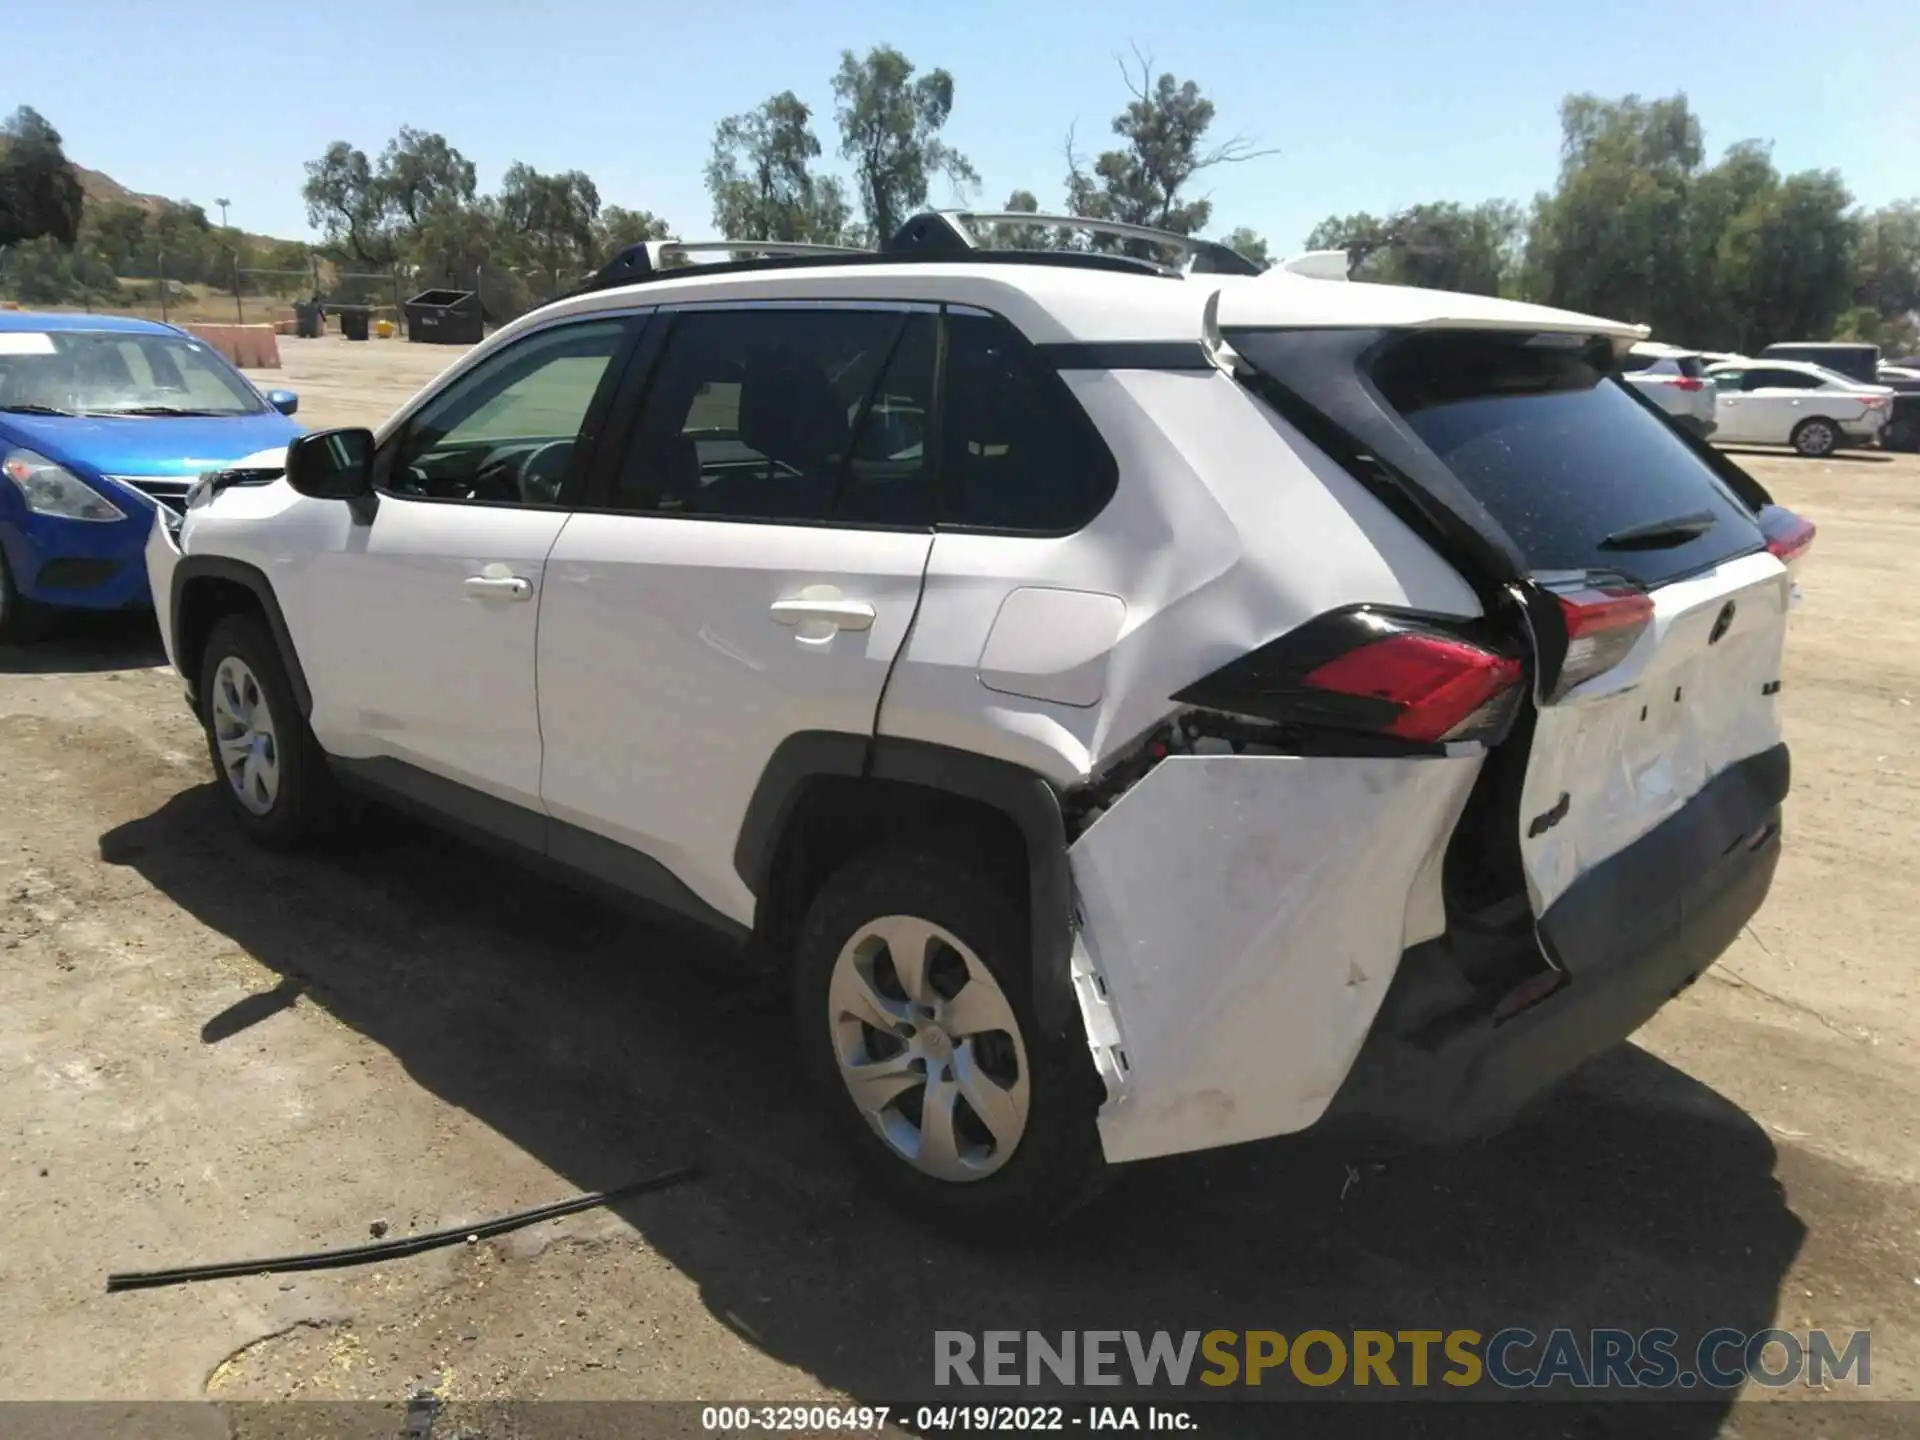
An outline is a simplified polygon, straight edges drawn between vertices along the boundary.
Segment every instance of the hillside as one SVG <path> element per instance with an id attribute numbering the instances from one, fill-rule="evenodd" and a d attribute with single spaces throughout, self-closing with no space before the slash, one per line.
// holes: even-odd
<path id="1" fill-rule="evenodd" d="M 183 203 L 163 196 L 133 190 L 103 172 L 75 163 L 71 167 L 81 184 L 86 206 L 97 207 L 112 204 L 127 204 L 136 206 L 150 214 L 156 214 L 169 205 Z M 279 243 L 284 238 L 242 231 L 241 235 L 248 241 L 264 245 Z M 211 213 L 218 209 L 209 201 L 194 201 Z M 6 136 L 0 136 L 0 154 L 4 154 L 7 143 Z"/>

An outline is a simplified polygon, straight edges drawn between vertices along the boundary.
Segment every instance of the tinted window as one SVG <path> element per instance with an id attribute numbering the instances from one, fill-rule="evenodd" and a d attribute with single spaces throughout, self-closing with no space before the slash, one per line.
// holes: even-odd
<path id="1" fill-rule="evenodd" d="M 1389 350 L 1376 366 L 1374 380 L 1388 401 L 1512 537 L 1533 569 L 1610 568 L 1651 586 L 1760 547 L 1762 540 L 1750 512 L 1670 428 L 1607 376 L 1608 357 L 1593 350 L 1534 346 L 1523 338 L 1457 334 L 1412 335 Z M 1669 548 L 1622 548 L 1604 543 L 1621 532 L 1702 511 L 1715 515 L 1717 523 L 1704 534 Z"/>
<path id="2" fill-rule="evenodd" d="M 1118 477 L 1114 461 L 1063 383 L 1003 320 L 950 313 L 941 454 L 942 523 L 947 525 L 1049 534 L 1067 533 L 1089 522 L 1111 496 Z"/>
<path id="3" fill-rule="evenodd" d="M 1757 369 L 1747 372 L 1743 382 L 1743 389 L 1750 391 L 1761 389 L 1819 389 L 1825 383 L 1818 377 L 1801 372 L 1778 369 Z"/>
<path id="4" fill-rule="evenodd" d="M 639 423 L 607 503 L 619 510 L 721 518 L 914 525 L 930 523 L 924 433 L 933 387 L 934 316 L 891 310 L 767 309 L 683 313 L 675 318 L 645 391 Z"/>
<path id="5" fill-rule="evenodd" d="M 567 325 L 533 335 L 489 357 L 437 395 L 409 420 L 392 454 L 381 458 L 382 487 L 401 496 L 499 503 L 552 504 L 558 501 L 588 409 L 628 331 L 628 322 L 616 320 Z"/>

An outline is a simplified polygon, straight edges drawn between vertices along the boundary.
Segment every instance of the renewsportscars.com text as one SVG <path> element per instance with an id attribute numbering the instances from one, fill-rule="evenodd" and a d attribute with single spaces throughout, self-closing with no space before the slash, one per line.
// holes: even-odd
<path id="1" fill-rule="evenodd" d="M 1290 1335 L 1275 1331 L 935 1331 L 934 1382 L 939 1387 L 1025 1386 L 1246 1387 L 1268 1386 L 1422 1388 L 1734 1390 L 1749 1382 L 1774 1389 L 1786 1385 L 1870 1384 L 1870 1333 L 1850 1332 L 1715 1329 L 1686 1344 L 1675 1330 L 1554 1329 L 1543 1334 L 1512 1326 L 1487 1333 L 1476 1330 L 1309 1330 Z"/>

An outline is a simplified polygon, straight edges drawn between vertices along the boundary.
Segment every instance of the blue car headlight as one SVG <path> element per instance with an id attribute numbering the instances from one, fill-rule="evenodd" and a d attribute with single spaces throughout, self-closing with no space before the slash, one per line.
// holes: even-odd
<path id="1" fill-rule="evenodd" d="M 22 495 L 29 510 L 35 514 L 73 520 L 107 522 L 125 519 L 124 512 L 92 487 L 64 467 L 31 450 L 20 448 L 9 452 L 0 468 Z"/>

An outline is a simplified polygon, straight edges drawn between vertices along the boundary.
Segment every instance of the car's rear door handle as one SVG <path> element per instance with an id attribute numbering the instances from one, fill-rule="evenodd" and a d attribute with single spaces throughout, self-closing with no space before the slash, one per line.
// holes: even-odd
<path id="1" fill-rule="evenodd" d="M 465 592 L 471 597 L 483 599 L 495 598 L 519 601 L 530 599 L 533 593 L 533 583 L 524 577 L 510 576 L 479 575 L 467 577 L 464 582 Z"/>
<path id="2" fill-rule="evenodd" d="M 798 626 L 809 622 L 830 624 L 840 630 L 863 631 L 869 629 L 877 616 L 873 606 L 863 601 L 840 599 L 789 598 L 774 601 L 769 611 L 775 621 L 785 625 Z"/>

